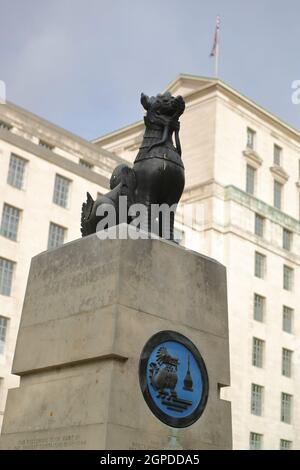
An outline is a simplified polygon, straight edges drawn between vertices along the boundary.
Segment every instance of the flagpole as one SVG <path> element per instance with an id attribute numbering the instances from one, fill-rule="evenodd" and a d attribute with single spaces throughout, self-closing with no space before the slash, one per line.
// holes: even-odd
<path id="1" fill-rule="evenodd" d="M 218 42 L 216 46 L 215 61 L 215 77 L 218 78 L 219 68 L 219 44 Z"/>
<path id="2" fill-rule="evenodd" d="M 220 17 L 218 14 L 216 21 L 216 26 L 217 38 L 216 45 L 215 64 L 215 77 L 218 78 L 219 72 L 219 55 L 220 37 Z"/>
<path id="3" fill-rule="evenodd" d="M 218 15 L 216 19 L 216 25 L 215 29 L 214 40 L 212 50 L 210 54 L 210 57 L 214 57 L 214 59 L 215 77 L 218 78 L 219 72 L 219 53 L 220 33 L 220 16 Z"/>

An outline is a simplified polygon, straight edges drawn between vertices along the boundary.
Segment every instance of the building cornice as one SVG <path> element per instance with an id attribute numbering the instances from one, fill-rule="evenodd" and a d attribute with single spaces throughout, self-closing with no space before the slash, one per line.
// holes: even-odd
<path id="1" fill-rule="evenodd" d="M 188 204 L 202 200 L 208 197 L 214 196 L 224 198 L 224 188 L 222 185 L 212 178 L 203 183 L 202 183 L 187 187 L 184 191 L 181 198 L 180 202 L 184 204 Z"/>
<path id="2" fill-rule="evenodd" d="M 271 125 L 285 134 L 288 134 L 290 138 L 294 139 L 298 143 L 300 143 L 300 132 L 296 129 L 286 123 L 278 117 L 268 111 L 256 103 L 252 100 L 243 95 L 222 81 L 218 80 L 219 81 L 209 84 L 205 87 L 186 96 L 185 100 L 187 101 L 194 100 L 201 96 L 204 92 L 208 92 L 214 90 L 221 92 L 221 93 L 234 101 L 238 104 L 242 106 L 249 111 L 255 114 L 264 121 L 266 121 Z"/>
<path id="3" fill-rule="evenodd" d="M 86 160 L 93 165 L 104 166 L 110 171 L 119 163 L 125 163 L 124 159 L 106 150 L 99 147 L 95 147 L 93 143 L 74 134 L 12 103 L 7 102 L 0 106 L 0 118 L 15 128 L 34 137 L 39 138 L 48 142 L 52 145 L 78 157 Z"/>
<path id="4" fill-rule="evenodd" d="M 225 193 L 225 200 L 228 199 L 232 200 L 246 207 L 255 212 L 259 213 L 266 218 L 270 219 L 273 222 L 285 227 L 290 230 L 300 235 L 300 221 L 285 213 L 278 209 L 251 195 L 232 185 L 224 187 Z"/>
<path id="5" fill-rule="evenodd" d="M 281 183 L 283 184 L 287 182 L 289 178 L 289 176 L 286 172 L 281 166 L 277 165 L 274 165 L 270 167 L 270 170 L 274 178 L 275 179 Z"/>
<path id="6" fill-rule="evenodd" d="M 109 179 L 105 176 L 95 172 L 90 169 L 59 155 L 53 151 L 38 145 L 18 135 L 14 134 L 10 131 L 0 129 L 0 139 L 24 151 L 34 155 L 55 165 L 61 168 L 96 184 L 104 188 L 109 188 Z"/>
<path id="7" fill-rule="evenodd" d="M 140 120 L 127 126 L 125 126 L 114 131 L 105 134 L 92 140 L 91 141 L 93 145 L 95 144 L 100 145 L 98 144 L 104 145 L 108 144 L 111 140 L 112 142 L 116 136 L 120 137 L 120 135 L 124 138 L 133 134 L 134 133 L 143 131 L 144 127 L 144 120 Z"/>
<path id="8" fill-rule="evenodd" d="M 249 163 L 250 164 L 256 168 L 257 168 L 262 165 L 263 160 L 262 159 L 258 154 L 257 152 L 252 149 L 248 148 L 243 151 L 243 154 L 246 158 Z"/>
<path id="9" fill-rule="evenodd" d="M 185 189 L 180 202 L 184 204 L 189 204 L 203 201 L 205 199 L 215 197 L 224 200 L 232 200 L 246 207 L 254 212 L 256 212 L 267 218 L 273 222 L 282 226 L 300 235 L 300 221 L 250 194 L 232 185 L 223 186 L 222 184 L 213 179 L 210 179 L 203 183 Z"/>
<path id="10" fill-rule="evenodd" d="M 263 251 L 270 252 L 283 258 L 292 265 L 300 266 L 300 257 L 293 252 L 289 252 L 276 245 L 272 245 L 269 241 L 262 238 L 258 239 L 258 237 L 254 234 L 250 232 L 245 230 L 238 226 L 233 224 L 229 224 L 225 226 L 215 223 L 207 227 L 204 231 L 214 230 L 224 235 L 231 234 L 243 239 L 251 243 L 256 247 L 259 246 Z"/>

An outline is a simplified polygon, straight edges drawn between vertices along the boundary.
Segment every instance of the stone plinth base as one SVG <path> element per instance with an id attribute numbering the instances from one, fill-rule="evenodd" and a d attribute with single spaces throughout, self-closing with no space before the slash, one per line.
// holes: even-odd
<path id="1" fill-rule="evenodd" d="M 229 357 L 225 268 L 215 261 L 161 239 L 135 240 L 128 239 L 99 240 L 95 234 L 39 255 L 32 260 L 12 373 L 22 376 L 20 388 L 9 391 L 0 441 L 0 449 L 231 449 L 231 404 L 220 399 L 220 387 L 229 385 Z M 200 419 L 190 427 L 177 429 L 166 426 L 153 415 L 145 401 L 140 388 L 138 374 L 141 351 L 150 337 L 161 330 L 173 330 L 185 335 L 195 344 L 205 361 L 209 378 L 209 392 L 207 405 Z"/>

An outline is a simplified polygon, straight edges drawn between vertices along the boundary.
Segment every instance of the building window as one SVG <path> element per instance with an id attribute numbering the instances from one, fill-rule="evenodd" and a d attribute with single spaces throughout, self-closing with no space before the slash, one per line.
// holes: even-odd
<path id="1" fill-rule="evenodd" d="M 3 258 L 0 258 L 0 294 L 3 295 L 9 296 L 11 292 L 12 279 L 13 273 L 14 262 L 7 260 Z"/>
<path id="2" fill-rule="evenodd" d="M 283 289 L 291 291 L 293 288 L 293 278 L 294 270 L 291 268 L 285 265 L 283 267 Z"/>
<path id="3" fill-rule="evenodd" d="M 273 160 L 274 164 L 280 166 L 281 164 L 282 148 L 275 144 L 274 145 Z"/>
<path id="4" fill-rule="evenodd" d="M 256 132 L 250 128 L 247 128 L 247 147 L 253 150 L 255 149 Z"/>
<path id="5" fill-rule="evenodd" d="M 66 208 L 68 204 L 68 200 L 69 190 L 70 181 L 66 178 L 56 174 L 55 181 L 53 198 L 53 202 L 58 205 L 62 207 Z"/>
<path id="6" fill-rule="evenodd" d="M 255 253 L 255 276 L 262 279 L 265 277 L 266 267 L 266 256 L 260 253 L 256 252 Z"/>
<path id="7" fill-rule="evenodd" d="M 48 249 L 51 249 L 56 248 L 62 245 L 63 245 L 65 237 L 66 229 L 58 225 L 51 222 L 49 228 L 48 245 Z"/>
<path id="8" fill-rule="evenodd" d="M 51 144 L 45 141 L 40 139 L 39 142 L 39 144 L 40 146 L 45 148 L 49 150 L 53 150 L 54 148 L 55 147 Z"/>
<path id="9" fill-rule="evenodd" d="M 284 439 L 280 439 L 280 450 L 290 450 L 292 447 L 292 441 L 286 440 Z"/>
<path id="10" fill-rule="evenodd" d="M 258 236 L 263 237 L 264 233 L 264 228 L 265 218 L 260 215 L 256 213 L 255 216 L 255 234 Z"/>
<path id="11" fill-rule="evenodd" d="M 255 191 L 255 183 L 256 169 L 251 166 L 247 164 L 246 171 L 246 192 L 250 194 L 254 195 Z"/>
<path id="12" fill-rule="evenodd" d="M 293 309 L 290 308 L 286 306 L 283 306 L 283 316 L 282 327 L 283 331 L 284 331 L 288 333 L 292 333 L 293 315 Z"/>
<path id="13" fill-rule="evenodd" d="M 20 210 L 14 207 L 7 204 L 4 204 L 3 208 L 1 225 L 0 232 L 3 236 L 15 241 L 17 240 L 18 227 L 19 223 L 20 215 Z"/>
<path id="14" fill-rule="evenodd" d="M 281 396 L 281 421 L 286 423 L 289 424 L 291 423 L 291 415 L 292 399 L 292 395 L 286 393 L 282 393 Z"/>
<path id="15" fill-rule="evenodd" d="M 7 183 L 16 188 L 21 189 L 23 188 L 26 160 L 13 154 L 12 154 L 10 158 L 9 168 L 7 180 Z"/>
<path id="16" fill-rule="evenodd" d="M 263 393 L 263 387 L 259 385 L 255 384 L 251 384 L 251 413 L 255 415 L 260 416 L 262 415 L 262 411 Z"/>
<path id="17" fill-rule="evenodd" d="M 274 182 L 274 207 L 278 209 L 281 209 L 282 205 L 282 193 L 283 185 L 277 181 L 275 179 Z"/>
<path id="18" fill-rule="evenodd" d="M 262 448 L 262 443 L 263 435 L 258 433 L 250 432 L 250 450 L 261 450 Z"/>
<path id="19" fill-rule="evenodd" d="M 282 351 L 282 375 L 286 376 L 287 377 L 291 377 L 292 369 L 292 356 L 293 352 L 290 350 L 283 348 Z"/>
<path id="20" fill-rule="evenodd" d="M 263 366 L 264 346 L 265 342 L 262 340 L 254 337 L 253 339 L 252 350 L 252 365 L 256 367 L 262 368 Z"/>
<path id="21" fill-rule="evenodd" d="M 9 124 L 3 121 L 0 121 L 0 129 L 4 130 L 8 130 L 8 131 L 12 129 L 12 126 Z"/>
<path id="22" fill-rule="evenodd" d="M 7 332 L 7 328 L 8 322 L 7 318 L 0 316 L 0 353 L 1 355 L 4 353 L 6 336 Z"/>
<path id="23" fill-rule="evenodd" d="M 283 248 L 286 250 L 290 251 L 292 246 L 292 236 L 293 236 L 292 232 L 284 228 L 283 229 Z"/>
<path id="24" fill-rule="evenodd" d="M 93 169 L 94 167 L 94 165 L 87 161 L 83 159 L 80 159 L 79 162 L 80 165 L 85 167 L 89 169 Z"/>
<path id="25" fill-rule="evenodd" d="M 255 320 L 262 322 L 264 321 L 265 307 L 265 298 L 262 296 L 255 293 L 254 296 L 254 315 L 253 315 Z"/>

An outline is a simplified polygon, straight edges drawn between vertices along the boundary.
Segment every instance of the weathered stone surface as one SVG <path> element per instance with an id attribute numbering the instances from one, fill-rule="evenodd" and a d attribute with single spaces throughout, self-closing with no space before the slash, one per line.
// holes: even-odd
<path id="1" fill-rule="evenodd" d="M 184 449 L 218 449 L 231 447 L 231 405 L 219 398 L 219 384 L 229 385 L 229 365 L 225 268 L 217 262 L 163 240 L 99 240 L 95 234 L 43 254 L 33 258 L 28 284 L 14 363 L 14 373 L 21 375 L 21 387 L 9 392 L 0 443 L 0 448 L 69 449 L 167 449 L 173 446 Z M 149 337 L 161 330 L 174 330 L 190 338 L 198 348 L 207 366 L 210 386 L 208 402 L 202 417 L 191 427 L 178 430 L 167 427 L 154 416 L 145 402 L 139 386 L 138 365 L 141 352 Z"/>

